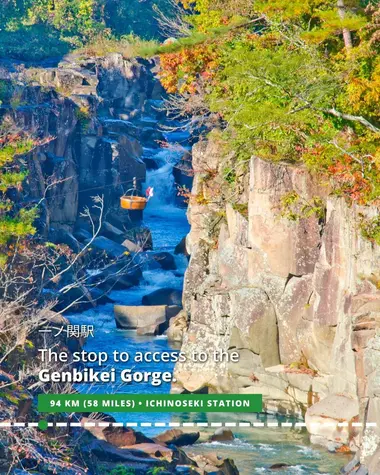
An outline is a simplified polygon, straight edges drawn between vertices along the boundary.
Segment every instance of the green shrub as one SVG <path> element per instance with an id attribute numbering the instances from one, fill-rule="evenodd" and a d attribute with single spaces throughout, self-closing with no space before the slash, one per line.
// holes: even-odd
<path id="1" fill-rule="evenodd" d="M 163 472 L 166 471 L 165 467 L 154 467 L 148 471 L 148 475 L 158 475 Z"/>
<path id="2" fill-rule="evenodd" d="M 11 99 L 13 91 L 13 86 L 11 81 L 1 79 L 0 82 L 0 104 L 5 103 L 7 103 Z"/>
<path id="3" fill-rule="evenodd" d="M 232 204 L 233 209 L 241 214 L 243 217 L 248 218 L 248 204 L 242 203 L 236 203 Z"/>
<path id="4" fill-rule="evenodd" d="M 319 197 L 305 198 L 301 196 L 294 190 L 292 190 L 281 197 L 280 210 L 280 216 L 291 221 L 298 221 L 302 219 L 307 219 L 314 216 L 321 220 L 324 219 L 326 210 L 325 202 Z"/>
<path id="5" fill-rule="evenodd" d="M 377 216 L 371 219 L 367 219 L 363 218 L 360 224 L 361 233 L 363 237 L 378 245 L 380 245 L 380 216 Z"/>
<path id="6" fill-rule="evenodd" d="M 127 468 L 122 465 L 120 465 L 111 470 L 111 471 L 109 475 L 135 475 L 135 470 L 131 468 Z"/>

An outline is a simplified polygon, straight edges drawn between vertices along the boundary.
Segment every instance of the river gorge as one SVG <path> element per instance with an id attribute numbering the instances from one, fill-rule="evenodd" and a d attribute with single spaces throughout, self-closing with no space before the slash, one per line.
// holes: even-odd
<path id="1" fill-rule="evenodd" d="M 55 245 L 63 244 L 78 254 L 85 248 L 80 271 L 70 277 L 84 283 L 79 294 L 65 282 L 55 282 L 44 289 L 45 298 L 56 298 L 55 312 L 63 312 L 71 326 L 93 325 L 94 335 L 81 342 L 85 351 L 111 354 L 115 351 L 177 354 L 181 349 L 186 355 L 195 349 L 238 351 L 241 357 L 236 364 L 211 362 L 201 366 L 169 358 L 169 362 L 115 363 L 116 380 L 112 383 L 78 384 L 75 389 L 83 393 L 203 393 L 264 394 L 264 414 L 216 413 L 109 413 L 118 423 L 134 424 L 150 438 L 171 427 L 200 432 L 200 440 L 184 450 L 197 455 L 215 453 L 234 460 L 239 473 L 337 474 L 370 437 L 380 437 L 376 427 L 371 433 L 351 428 L 313 429 L 313 422 L 323 419 L 333 422 L 379 422 L 379 292 L 371 279 L 380 261 L 380 251 L 360 236 L 354 223 L 360 213 L 374 214 L 374 209 L 348 208 L 340 198 L 327 197 L 326 217 L 311 216 L 291 223 L 277 217 L 281 195 L 295 188 L 309 200 L 317 194 L 328 195 L 304 169 L 282 164 L 272 164 L 253 158 L 240 175 L 238 196 L 232 205 L 227 199 L 220 178 L 227 163 L 214 139 L 198 141 L 162 110 L 165 94 L 155 75 L 157 65 L 143 60 L 125 60 L 119 53 L 102 58 L 67 57 L 55 67 L 17 69 L 9 64 L 0 69 L 4 79 L 19 77 L 24 80 L 22 105 L 15 109 L 1 107 L 4 121 L 38 131 L 40 138 L 49 140 L 27 156 L 29 171 L 27 200 L 43 201 L 43 211 L 39 217 L 39 233 Z M 151 319 L 137 329 L 122 329 L 116 308 L 130 307 L 155 308 L 164 305 L 176 313 L 165 321 Z M 135 180 L 142 194 L 149 186 L 155 190 L 143 213 L 128 213 L 119 208 L 119 199 Z M 155 385 L 150 381 L 122 383 L 119 373 L 127 369 L 142 372 L 170 372 L 173 381 Z M 103 224 L 95 238 L 81 213 L 92 206 L 94 194 L 104 199 Z M 219 423 L 231 426 L 235 439 L 224 442 L 209 441 Z M 176 318 L 176 339 L 167 334 Z M 58 181 L 55 187 L 46 186 L 48 175 Z M 190 197 L 178 196 L 178 189 L 189 189 Z M 107 254 L 107 276 L 98 263 L 104 261 Z M 119 273 L 119 258 L 129 266 Z M 101 370 L 99 365 L 88 363 L 85 367 Z M 294 423 L 306 421 L 306 427 L 296 427 Z M 374 455 L 367 450 L 367 461 Z"/>
<path id="2" fill-rule="evenodd" d="M 147 172 L 145 187 L 154 186 L 155 194 L 144 212 L 143 223 L 151 232 L 154 252 L 170 252 L 175 258 L 176 270 L 151 269 L 151 259 L 146 262 L 143 271 L 143 278 L 139 286 L 126 290 L 114 290 L 108 296 L 115 302 L 76 314 L 70 314 L 69 318 L 72 323 L 79 325 L 88 323 L 95 325 L 95 338 L 89 338 L 85 346 L 86 350 L 95 352 L 104 351 L 111 353 L 116 348 L 132 355 L 138 352 L 177 352 L 180 348 L 178 343 L 169 342 L 167 336 L 138 336 L 135 331 L 116 329 L 114 310 L 114 304 L 125 305 L 141 305 L 144 296 L 162 288 L 174 288 L 182 291 L 188 260 L 184 255 L 174 255 L 176 246 L 190 230 L 185 208 L 178 205 L 177 189 L 174 182 L 173 167 L 180 160 L 182 153 L 167 151 L 158 148 L 155 152 L 149 151 L 149 159 L 157 163 L 157 169 Z M 214 431 L 211 424 L 221 422 L 226 423 L 287 422 L 296 420 L 278 415 L 251 415 L 245 414 L 239 419 L 236 414 L 224 413 L 191 414 L 192 413 L 162 413 L 158 416 L 147 413 L 135 414 L 111 413 L 115 420 L 125 423 L 137 423 L 149 437 L 155 435 L 162 431 L 162 427 L 175 427 L 179 424 L 202 424 L 202 442 L 187 449 L 198 454 L 216 452 L 225 457 L 230 457 L 235 461 L 240 473 L 247 475 L 253 473 L 271 473 L 268 467 L 276 463 L 291 461 L 291 468 L 280 471 L 287 474 L 301 473 L 336 473 L 348 460 L 347 456 L 332 454 L 325 450 L 311 445 L 305 429 L 271 428 L 240 428 L 232 429 L 236 438 L 233 442 L 220 443 L 207 441 Z M 172 390 L 169 382 L 155 387 L 148 383 L 132 384 L 123 384 L 119 382 L 105 388 L 103 384 L 93 386 L 90 391 L 103 393 L 108 392 L 168 393 Z M 174 371 L 174 363 L 141 363 L 134 369 L 142 372 L 155 371 Z M 167 134 L 165 138 L 169 143 L 174 139 L 173 143 L 185 150 L 191 149 L 188 139 L 188 133 Z M 133 364 L 128 365 L 118 364 L 115 369 L 119 374 L 126 367 L 133 368 Z M 88 387 L 81 385 L 81 391 L 85 392 L 89 391 Z M 205 422 L 210 426 L 204 428 Z M 147 117 L 147 121 L 155 120 Z"/>
<path id="3" fill-rule="evenodd" d="M 225 457 L 231 457 L 235 462 L 241 474 L 248 475 L 254 473 L 273 473 L 267 468 L 276 463 L 291 461 L 291 467 L 280 472 L 286 474 L 334 474 L 348 461 L 347 456 L 332 454 L 325 450 L 311 445 L 305 430 L 282 428 L 234 428 L 235 441 L 223 443 L 206 441 L 215 432 L 210 423 L 227 422 L 243 422 L 248 423 L 277 421 L 284 422 L 291 420 L 280 416 L 243 414 L 239 419 L 236 414 L 222 413 L 192 414 L 187 412 L 181 413 L 139 414 L 111 413 L 115 420 L 126 423 L 137 423 L 148 436 L 159 434 L 165 427 L 194 423 L 194 427 L 183 430 L 199 430 L 195 425 L 200 422 L 203 442 L 187 448 L 189 451 L 201 454 L 216 452 Z M 107 351 L 111 354 L 115 348 L 133 355 L 136 351 L 147 352 L 178 352 L 178 346 L 172 343 L 164 336 L 138 336 L 135 331 L 121 330 L 116 328 L 112 303 L 84 312 L 68 315 L 72 324 L 95 324 L 95 337 L 88 340 L 84 348 L 89 351 Z M 173 253 L 176 246 L 190 229 L 184 209 L 176 206 L 176 190 L 169 187 L 169 196 L 164 191 L 170 181 L 171 170 L 162 173 L 162 168 L 168 170 L 166 164 L 154 172 L 148 173 L 147 184 L 155 183 L 156 195 L 144 213 L 144 223 L 152 232 L 154 251 L 164 251 Z M 143 280 L 139 287 L 124 291 L 114 291 L 109 295 L 118 305 L 140 305 L 144 295 L 164 287 L 182 289 L 184 272 L 187 266 L 187 259 L 178 256 L 176 271 L 164 271 L 160 269 L 143 271 Z M 149 384 L 119 384 L 108 385 L 106 391 L 104 384 L 95 385 L 89 390 L 94 392 L 147 393 L 169 393 L 172 386 L 168 383 L 156 387 Z M 137 371 L 174 371 L 174 363 L 146 364 L 138 364 Z M 116 368 L 119 373 L 126 367 L 133 368 L 133 364 L 129 365 L 118 364 Z M 81 391 L 85 392 L 89 391 L 88 387 L 82 386 Z M 162 186 L 157 179 L 161 173 Z M 205 428 L 204 423 L 208 423 L 211 427 Z"/>

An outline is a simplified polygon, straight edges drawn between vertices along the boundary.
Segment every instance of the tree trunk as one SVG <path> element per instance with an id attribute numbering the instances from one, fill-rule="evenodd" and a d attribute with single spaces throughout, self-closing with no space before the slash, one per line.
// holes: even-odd
<path id="1" fill-rule="evenodd" d="M 350 30 L 346 28 L 343 28 L 343 37 L 345 46 L 348 51 L 352 48 L 352 38 Z M 344 0 L 337 0 L 337 5 L 339 17 L 343 20 L 345 17 L 346 8 L 344 2 Z"/>

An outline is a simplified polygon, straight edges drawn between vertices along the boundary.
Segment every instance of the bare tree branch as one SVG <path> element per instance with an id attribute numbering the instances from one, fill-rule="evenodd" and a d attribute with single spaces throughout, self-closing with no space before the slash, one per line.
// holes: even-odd
<path id="1" fill-rule="evenodd" d="M 93 231 L 92 237 L 89 241 L 75 257 L 73 261 L 65 268 L 51 278 L 50 281 L 53 281 L 71 269 L 74 265 L 92 244 L 93 242 L 100 232 L 102 226 L 104 209 L 104 197 L 97 196 L 93 198 L 95 203 L 94 208 L 98 209 L 100 213 L 97 227 L 95 224 L 89 209 L 87 206 L 81 216 L 83 217 L 87 217 L 90 219 Z"/>
<path id="2" fill-rule="evenodd" d="M 303 101 L 305 105 L 302 106 L 302 110 L 308 108 L 315 111 L 322 112 L 326 114 L 334 116 L 349 121 L 361 123 L 364 126 L 372 131 L 372 132 L 379 133 L 380 129 L 374 125 L 362 116 L 356 116 L 351 114 L 343 113 L 339 111 L 334 108 L 325 109 L 314 106 L 312 102 L 301 95 L 293 93 L 286 88 L 285 88 L 280 84 L 274 82 L 267 78 L 254 75 L 250 74 L 249 77 L 253 78 L 253 79 L 262 81 L 265 84 L 278 89 L 285 93 L 288 97 L 297 99 Z M 293 113 L 297 110 L 292 110 L 291 113 Z"/>
<path id="3" fill-rule="evenodd" d="M 315 110 L 319 110 L 323 112 L 348 121 L 358 122 L 373 132 L 378 133 L 380 132 L 380 129 L 372 124 L 368 120 L 361 116 L 357 116 L 340 112 L 333 108 L 327 109 L 317 109 Z"/>
<path id="4" fill-rule="evenodd" d="M 173 0 L 167 0 L 167 6 L 170 8 L 171 14 L 169 15 L 160 10 L 157 6 L 154 6 L 154 9 L 157 15 L 156 19 L 158 23 L 160 31 L 164 36 L 177 38 L 191 36 L 192 28 L 189 22 L 186 21 L 186 11 L 181 7 L 177 1 Z"/>

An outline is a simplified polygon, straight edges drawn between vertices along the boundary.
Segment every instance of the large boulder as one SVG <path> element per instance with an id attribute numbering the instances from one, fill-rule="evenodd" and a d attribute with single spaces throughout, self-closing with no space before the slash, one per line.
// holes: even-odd
<path id="1" fill-rule="evenodd" d="M 111 425 L 104 427 L 87 425 L 98 421 L 86 417 L 82 417 L 81 422 L 88 432 L 98 439 L 105 441 L 119 448 L 130 446 L 143 443 L 150 443 L 154 441 L 140 432 L 135 432 L 132 428 L 122 427 L 115 427 Z M 103 418 L 101 422 L 107 422 Z"/>
<path id="2" fill-rule="evenodd" d="M 91 243 L 91 247 L 95 248 L 99 252 L 103 253 L 112 258 L 117 258 L 121 256 L 126 253 L 126 248 L 120 244 L 117 243 L 103 236 L 97 236 Z"/>
<path id="3" fill-rule="evenodd" d="M 133 261 L 126 257 L 117 262 L 107 266 L 99 273 L 92 278 L 90 282 L 96 283 L 101 288 L 107 291 L 114 290 L 122 290 L 127 289 L 139 284 L 140 280 L 142 277 L 142 272 L 140 266 L 136 265 Z"/>
<path id="4" fill-rule="evenodd" d="M 149 127 L 145 127 L 141 130 L 141 134 L 140 136 L 141 140 L 144 145 L 144 146 L 153 147 L 159 147 L 159 143 L 166 142 L 165 137 L 162 132 L 156 129 L 158 128 Z"/>
<path id="5" fill-rule="evenodd" d="M 129 449 L 134 450 L 132 449 L 138 450 L 151 457 L 161 460 L 165 460 L 169 462 L 173 462 L 173 450 L 172 450 L 166 446 L 152 442 L 150 443 L 143 443 L 136 445 L 128 447 Z"/>
<path id="6" fill-rule="evenodd" d="M 115 226 L 106 221 L 104 222 L 103 222 L 101 231 L 102 235 L 109 239 L 116 242 L 120 244 L 122 244 L 125 238 L 125 232 L 121 230 Z"/>
<path id="7" fill-rule="evenodd" d="M 126 235 L 125 236 L 128 241 L 130 241 L 138 246 L 138 248 L 144 251 L 153 250 L 153 243 L 151 231 L 146 227 L 142 226 L 138 226 L 130 229 L 126 231 Z M 122 244 L 129 248 L 126 242 Z M 137 251 L 132 251 L 135 252 Z"/>
<path id="8" fill-rule="evenodd" d="M 225 442 L 234 440 L 234 436 L 231 430 L 227 428 L 223 427 L 219 427 L 210 438 L 211 441 Z"/>
<path id="9" fill-rule="evenodd" d="M 52 310 L 56 312 L 62 312 L 83 311 L 87 309 L 93 308 L 100 304 L 104 304 L 110 301 L 106 295 L 98 289 L 90 289 L 83 285 L 78 284 L 78 286 L 74 286 L 64 293 L 54 289 L 45 289 L 44 294 L 44 298 L 53 302 L 56 302 Z"/>
<path id="10" fill-rule="evenodd" d="M 279 462 L 281 463 L 276 463 L 270 466 L 269 469 L 272 471 L 282 471 L 286 469 L 290 469 L 292 466 L 286 463 Z"/>
<path id="11" fill-rule="evenodd" d="M 58 229 L 51 229 L 49 233 L 49 240 L 56 244 L 62 244 L 66 245 L 75 253 L 79 253 L 83 247 L 75 236 L 69 231 L 63 228 Z"/>
<path id="12" fill-rule="evenodd" d="M 186 433 L 178 429 L 170 429 L 155 437 L 155 441 L 162 444 L 163 443 L 167 445 L 174 445 L 179 447 L 182 446 L 192 445 L 198 440 L 200 436 L 199 432 L 190 433 Z"/>
<path id="13" fill-rule="evenodd" d="M 75 230 L 74 229 L 73 235 L 77 241 L 81 242 L 79 243 L 84 243 L 87 241 L 91 240 L 92 236 L 90 232 L 88 230 L 80 228 L 79 228 Z"/>
<path id="14" fill-rule="evenodd" d="M 136 329 L 143 326 L 152 325 L 160 325 L 166 321 L 166 305 L 152 306 L 134 306 L 114 305 L 114 311 L 117 327 L 124 329 Z"/>
<path id="15" fill-rule="evenodd" d="M 147 170 L 157 170 L 159 167 L 158 163 L 153 159 L 155 158 L 147 157 L 143 157 L 144 162 L 146 166 Z"/>
<path id="16" fill-rule="evenodd" d="M 233 460 L 227 458 L 223 458 L 214 453 L 209 453 L 206 455 L 196 455 L 191 457 L 196 463 L 198 468 L 202 470 L 205 475 L 239 475 L 239 472 Z"/>
<path id="17" fill-rule="evenodd" d="M 162 289 L 159 289 L 143 297 L 142 302 L 143 305 L 171 305 L 182 306 L 182 292 L 179 290 L 171 288 L 166 288 Z"/>
<path id="18" fill-rule="evenodd" d="M 116 148 L 117 152 L 115 158 L 120 174 L 121 181 L 127 184 L 125 189 L 128 189 L 128 182 L 131 183 L 131 177 L 136 177 L 139 184 L 145 180 L 146 176 L 146 168 L 145 164 L 140 157 L 142 153 L 142 149 L 141 145 L 137 140 L 128 138 L 127 136 L 117 136 L 118 144 Z"/>
<path id="19" fill-rule="evenodd" d="M 81 445 L 78 449 L 80 452 L 80 457 L 94 473 L 97 473 L 99 465 L 109 464 L 110 471 L 117 466 L 121 464 L 133 470 L 136 475 L 143 475 L 147 473 L 155 467 L 162 467 L 166 463 L 153 457 L 141 450 L 114 447 L 111 443 L 101 440 L 94 439 L 85 445 Z"/>
<path id="20" fill-rule="evenodd" d="M 127 120 L 115 119 L 107 119 L 102 119 L 102 124 L 104 128 L 106 133 L 122 134 L 137 138 L 139 137 L 139 129 L 131 122 Z"/>
<path id="21" fill-rule="evenodd" d="M 152 306 L 130 306 L 116 305 L 114 308 L 115 319 L 117 328 L 124 329 L 136 329 L 139 334 L 150 335 L 159 335 L 165 332 L 168 327 L 170 319 L 180 312 L 180 307 L 162 305 Z"/>
<path id="22" fill-rule="evenodd" d="M 357 422 L 359 415 L 359 408 L 358 401 L 352 398 L 339 394 L 332 394 L 307 409 L 305 417 L 306 426 L 310 434 L 312 442 L 325 446 L 331 450 L 334 450 L 343 445 L 348 445 L 358 434 L 358 430 L 351 425 L 352 422 Z M 340 423 L 347 423 L 347 426 L 337 425 Z"/>
<path id="23" fill-rule="evenodd" d="M 130 428 L 122 427 L 109 427 L 103 429 L 103 434 L 107 442 L 112 444 L 113 446 L 122 448 L 124 447 L 133 446 L 137 444 L 150 443 L 153 441 L 147 437 L 143 434 L 135 431 Z"/>
<path id="24" fill-rule="evenodd" d="M 175 260 L 172 254 L 168 252 L 157 252 L 152 255 L 152 258 L 160 265 L 162 269 L 167 270 L 176 270 L 177 268 L 175 261 Z"/>
<path id="25" fill-rule="evenodd" d="M 186 236 L 184 236 L 181 240 L 176 246 L 174 252 L 175 255 L 181 254 L 185 255 L 187 257 L 191 256 L 190 255 L 187 249 L 186 244 Z"/>
<path id="26" fill-rule="evenodd" d="M 188 327 L 188 319 L 186 311 L 182 310 L 178 315 L 170 319 L 169 327 L 166 332 L 169 341 L 178 342 L 182 342 L 184 334 Z"/>
<path id="27" fill-rule="evenodd" d="M 140 245 L 133 242 L 128 239 L 124 239 L 126 240 L 123 240 L 122 245 L 130 252 L 136 253 L 140 253 L 144 250 L 143 249 Z"/>

